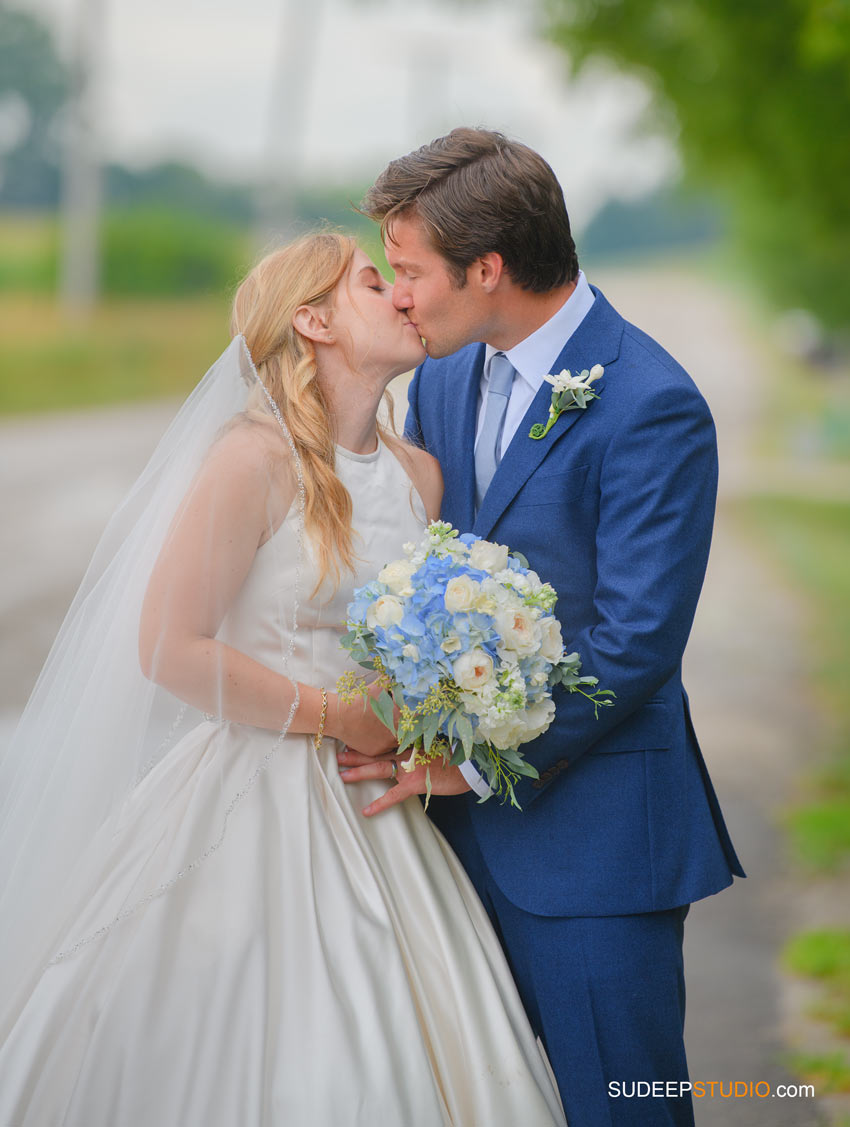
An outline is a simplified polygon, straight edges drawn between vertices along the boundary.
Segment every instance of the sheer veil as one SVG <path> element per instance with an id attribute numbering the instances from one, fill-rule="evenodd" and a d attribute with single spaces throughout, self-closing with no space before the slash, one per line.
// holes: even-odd
<path id="1" fill-rule="evenodd" d="M 121 809 L 144 778 L 205 715 L 144 676 L 139 655 L 140 616 L 152 571 L 183 501 L 218 438 L 240 420 L 261 410 L 270 427 L 293 474 L 295 500 L 287 520 L 295 535 L 267 540 L 274 550 L 303 552 L 304 490 L 298 455 L 278 407 L 260 381 L 243 337 L 237 335 L 192 392 L 156 448 L 148 464 L 108 524 L 0 765 L 0 1041 L 37 978 L 51 962 L 73 956 L 78 947 L 95 941 L 153 899 L 163 895 L 227 841 L 227 821 L 240 803 L 249 799 L 253 781 L 279 747 L 297 707 L 297 688 L 282 732 L 268 732 L 268 755 L 229 777 L 218 824 L 209 827 L 207 842 L 200 844 L 194 861 L 158 880 L 154 887 L 132 887 L 113 916 L 96 922 L 85 934 L 68 938 L 68 909 L 76 872 L 96 834 Z M 298 593 L 297 589 L 279 593 L 280 670 L 285 673 L 297 629 Z"/>

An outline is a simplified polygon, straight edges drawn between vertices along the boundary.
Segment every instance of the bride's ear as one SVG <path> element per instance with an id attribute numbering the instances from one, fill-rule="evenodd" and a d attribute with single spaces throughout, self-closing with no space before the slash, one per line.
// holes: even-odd
<path id="1" fill-rule="evenodd" d="M 293 316 L 293 326 L 300 334 L 316 343 L 327 344 L 332 344 L 334 339 L 327 322 L 327 311 L 319 307 L 305 304 L 298 307 Z"/>

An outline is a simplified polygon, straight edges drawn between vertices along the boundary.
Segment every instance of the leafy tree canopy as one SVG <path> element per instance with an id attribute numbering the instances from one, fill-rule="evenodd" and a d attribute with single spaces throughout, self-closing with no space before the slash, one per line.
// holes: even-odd
<path id="1" fill-rule="evenodd" d="M 850 2 L 842 0 L 547 0 L 551 35 L 578 67 L 601 55 L 643 78 L 656 93 L 655 110 L 677 133 L 687 176 L 694 182 L 715 187 L 729 202 L 733 236 L 771 299 L 783 306 L 806 306 L 832 328 L 850 327 L 850 25 Z"/>
<path id="2" fill-rule="evenodd" d="M 38 18 L 0 3 L 0 109 L 8 112 L 14 107 L 21 108 L 24 116 L 23 127 L 12 149 L 1 156 L 3 202 L 39 204 L 53 197 L 58 190 L 58 156 L 56 134 L 56 119 L 67 99 L 70 87 L 70 74 L 57 53 L 49 31 Z"/>

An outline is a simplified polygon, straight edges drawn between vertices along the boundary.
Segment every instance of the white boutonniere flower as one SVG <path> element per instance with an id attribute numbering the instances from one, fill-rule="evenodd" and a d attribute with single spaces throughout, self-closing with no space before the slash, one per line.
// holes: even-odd
<path id="1" fill-rule="evenodd" d="M 535 423 L 528 434 L 533 439 L 543 439 L 562 413 L 570 410 L 585 409 L 591 400 L 600 398 L 591 385 L 605 373 L 602 365 L 596 364 L 589 370 L 583 370 L 579 375 L 573 376 L 570 371 L 565 369 L 561 373 L 544 375 L 543 379 L 552 385 L 553 389 L 547 423 Z"/>

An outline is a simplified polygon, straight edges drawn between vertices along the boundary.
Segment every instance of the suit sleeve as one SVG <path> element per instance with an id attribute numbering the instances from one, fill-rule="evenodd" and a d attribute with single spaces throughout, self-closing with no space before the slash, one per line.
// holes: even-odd
<path id="1" fill-rule="evenodd" d="M 541 774 L 565 759 L 571 764 L 648 701 L 678 670 L 689 635 L 706 569 L 714 517 L 717 482 L 716 432 L 708 407 L 698 391 L 692 386 L 664 389 L 636 404 L 612 437 L 603 458 L 600 474 L 593 623 L 572 637 L 565 635 L 566 652 L 578 651 L 582 659 L 582 673 L 597 676 L 601 686 L 616 691 L 615 707 L 600 709 L 598 720 L 590 703 L 557 687 L 555 691 L 556 715 L 550 729 L 525 749 L 528 757 Z M 523 778 L 516 791 L 522 805 L 538 797 L 549 783 L 536 787 Z"/>

